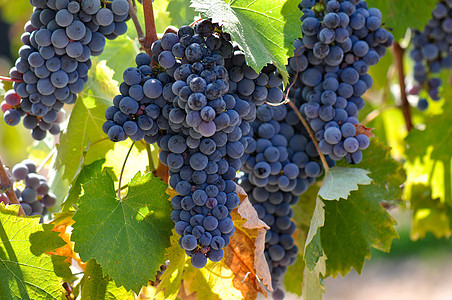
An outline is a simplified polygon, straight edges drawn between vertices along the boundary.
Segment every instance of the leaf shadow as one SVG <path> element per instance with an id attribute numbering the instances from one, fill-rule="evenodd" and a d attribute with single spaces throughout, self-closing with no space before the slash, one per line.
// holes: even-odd
<path id="1" fill-rule="evenodd" d="M 55 226 L 48 224 L 43 224 L 43 231 L 38 231 L 30 234 L 29 239 L 31 245 L 30 248 L 31 253 L 36 256 L 47 255 L 46 252 L 55 252 L 56 249 L 66 245 L 63 239 L 59 237 L 59 233 L 52 231 Z M 64 256 L 55 255 L 51 255 L 51 259 L 54 271 L 56 275 L 63 278 L 69 280 L 73 278 L 72 273 L 70 269 L 70 264 L 66 262 Z"/>
<path id="2" fill-rule="evenodd" d="M 19 290 L 20 296 L 24 299 L 30 299 L 27 291 L 24 285 L 24 279 L 22 271 L 18 263 L 18 259 L 13 248 L 13 247 L 3 226 L 0 222 L 0 240 L 3 246 L 4 247 L 0 247 L 0 262 L 2 262 L 3 266 L 9 270 L 13 274 L 15 279 L 17 283 L 17 287 Z M 2 299 L 14 299 L 13 295 L 9 294 L 9 297 L 3 298 L 3 293 L 11 292 L 10 285 L 11 287 L 10 281 L 7 277 L 1 276 L 2 278 L 0 282 L 0 288 Z M 5 261 L 9 261 L 11 263 L 6 265 Z M 1 248 L 5 248 L 6 252 Z"/>
<path id="3" fill-rule="evenodd" d="M 31 233 L 29 237 L 29 240 L 31 244 L 30 249 L 31 253 L 36 256 L 39 256 L 47 252 L 53 252 L 57 248 L 59 248 L 65 245 L 65 242 L 60 238 L 58 236 L 59 233 L 53 231 L 53 225 L 43 224 L 43 231 L 39 231 Z"/>

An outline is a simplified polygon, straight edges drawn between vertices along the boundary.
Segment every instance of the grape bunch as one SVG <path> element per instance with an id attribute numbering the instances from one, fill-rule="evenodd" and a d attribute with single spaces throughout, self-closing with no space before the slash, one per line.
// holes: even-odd
<path id="1" fill-rule="evenodd" d="M 223 258 L 223 248 L 227 246 L 235 229 L 230 214 L 238 205 L 240 200 L 236 192 L 235 176 L 241 167 L 241 159 L 248 144 L 245 137 L 251 130 L 249 123 L 255 119 L 257 106 L 267 101 L 269 95 L 280 95 L 271 89 L 281 85 L 281 79 L 276 76 L 275 69 L 268 68 L 259 75 L 246 64 L 243 52 L 230 42 L 230 36 L 209 20 L 202 20 L 193 27 L 183 25 L 176 34 L 169 32 L 152 45 L 152 58 L 143 53 L 137 56 L 137 68 L 129 68 L 124 73 L 124 82 L 120 87 L 121 94 L 113 99 L 113 106 L 106 110 L 106 121 L 103 128 L 113 142 L 129 138 L 136 140 L 141 139 L 143 135 L 133 134 L 136 128 L 144 132 L 145 141 L 151 143 L 156 141 L 161 150 L 160 161 L 169 168 L 169 184 L 178 194 L 171 199 L 173 210 L 171 215 L 177 233 L 181 235 L 179 244 L 191 258 L 192 265 L 198 268 L 204 267 L 209 259 L 216 262 Z"/>
<path id="2" fill-rule="evenodd" d="M 265 255 L 272 277 L 272 284 L 275 290 L 272 296 L 276 299 L 282 299 L 284 294 L 281 288 L 282 281 L 287 267 L 295 263 L 298 249 L 292 236 L 296 229 L 296 225 L 291 219 L 293 212 L 290 206 L 297 203 L 300 195 L 304 193 L 311 184 L 324 172 L 319 160 L 319 156 L 314 145 L 294 111 L 287 105 L 275 106 L 263 105 L 257 108 L 257 116 L 255 121 L 251 123 L 251 130 L 247 137 L 248 145 L 242 158 L 242 170 L 244 174 L 240 179 L 240 186 L 244 188 L 260 219 L 270 227 L 266 234 L 265 243 Z"/>
<path id="3" fill-rule="evenodd" d="M 369 67 L 378 63 L 379 59 L 385 55 L 387 47 L 391 46 L 394 40 L 393 35 L 381 26 L 382 14 L 377 8 L 368 8 L 366 1 L 340 1 L 332 0 L 328 1 L 302 0 L 298 7 L 303 11 L 302 26 L 303 37 L 294 43 L 295 48 L 294 57 L 289 59 L 288 71 L 295 82 L 295 89 L 294 94 L 301 106 L 300 111 L 307 119 L 316 136 L 319 143 L 320 151 L 334 160 L 339 160 L 344 157 L 350 163 L 358 164 L 362 158 L 362 150 L 366 149 L 370 143 L 367 136 L 357 131 L 358 119 L 358 111 L 364 107 L 363 95 L 372 85 L 372 78 L 368 73 Z"/>
<path id="4" fill-rule="evenodd" d="M 37 165 L 32 161 L 27 159 L 15 165 L 12 169 L 12 173 L 14 180 L 14 191 L 24 211 L 27 216 L 42 215 L 46 214 L 47 209 L 54 206 L 56 203 L 56 197 L 50 190 L 45 177 L 37 174 Z M 3 202 L 8 205 L 10 202 L 6 194 L 0 194 L 0 202 Z"/>
<path id="5" fill-rule="evenodd" d="M 412 95 L 419 95 L 420 91 L 425 91 L 428 96 L 424 95 L 419 100 L 417 105 L 420 110 L 425 110 L 428 106 L 427 98 L 437 101 L 440 100 L 439 89 L 442 83 L 439 76 L 442 69 L 448 69 L 452 68 L 452 1 L 439 1 L 432 13 L 432 17 L 424 28 L 422 32 L 418 30 L 413 30 L 412 40 L 413 48 L 410 53 L 410 56 L 414 61 L 413 73 L 416 84 L 409 88 L 408 93 Z"/>
<path id="6" fill-rule="evenodd" d="M 88 72 L 91 66 L 90 57 L 100 55 L 105 47 L 106 39 L 113 39 L 126 32 L 127 26 L 125 22 L 129 17 L 129 5 L 127 0 L 102 1 L 98 0 L 56 0 L 52 1 L 38 0 L 29 0 L 34 7 L 32 15 L 24 27 L 25 33 L 20 37 L 23 45 L 19 50 L 19 57 L 10 72 L 10 77 L 14 80 L 13 89 L 6 93 L 5 100 L 1 105 L 5 122 L 12 126 L 18 125 L 23 117 L 23 124 L 25 128 L 32 130 L 32 137 L 37 140 L 44 139 L 48 131 L 54 135 L 59 133 L 58 114 L 65 104 L 74 104 L 78 95 L 84 88 L 85 83 L 88 79 Z"/>
<path id="7" fill-rule="evenodd" d="M 191 27 L 182 27 L 178 33 L 178 42 L 174 34 L 167 34 L 168 38 L 162 38 L 161 43 L 153 44 L 153 53 L 157 56 L 160 66 L 171 67 L 167 62 L 169 56 L 168 52 L 167 41 L 171 37 L 171 54 L 183 63 L 175 69 L 173 74 L 175 81 L 171 86 L 171 90 L 165 98 L 173 103 L 173 107 L 168 114 L 169 131 L 157 142 L 162 150 L 160 160 L 170 168 L 170 185 L 179 194 L 172 199 L 173 212 L 171 216 L 177 233 L 181 235 L 180 245 L 191 258 L 192 265 L 198 268 L 206 266 L 207 258 L 215 262 L 220 261 L 235 229 L 230 214 L 238 205 L 239 201 L 234 180 L 241 166 L 240 158 L 244 153 L 246 142 L 243 137 L 250 129 L 248 122 L 255 118 L 255 102 L 242 99 L 238 94 L 232 93 L 235 85 L 230 83 L 228 66 L 241 66 L 245 63 L 237 57 L 242 53 L 233 52 L 234 48 L 225 34 L 213 33 L 215 25 L 207 19 L 198 23 L 194 31 Z"/>
<path id="8" fill-rule="evenodd" d="M 102 128 L 105 134 L 107 134 L 110 140 L 116 142 L 124 140 L 129 137 L 134 141 L 138 141 L 143 139 L 150 144 L 155 143 L 161 135 L 159 129 L 167 127 L 161 125 L 163 121 L 167 125 L 167 121 L 162 114 L 162 109 L 167 106 L 167 102 L 162 95 L 163 86 L 170 83 L 171 79 L 167 73 L 159 71 L 158 68 L 151 67 L 151 57 L 145 53 L 139 53 L 135 59 L 137 67 L 131 67 L 126 69 L 123 74 L 123 81 L 120 85 L 120 94 L 114 97 L 112 106 L 107 109 L 105 113 L 106 122 L 104 123 Z"/>

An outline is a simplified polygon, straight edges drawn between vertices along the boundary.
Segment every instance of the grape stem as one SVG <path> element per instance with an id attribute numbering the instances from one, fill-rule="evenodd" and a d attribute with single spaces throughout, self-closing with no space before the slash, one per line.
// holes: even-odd
<path id="1" fill-rule="evenodd" d="M 399 82 L 400 90 L 402 105 L 401 109 L 402 109 L 406 125 L 408 132 L 412 131 L 413 125 L 411 115 L 409 102 L 408 102 L 407 98 L 405 81 L 404 67 L 403 60 L 404 50 L 398 42 L 394 42 L 393 49 L 396 69 L 398 70 L 398 78 Z"/>
<path id="2" fill-rule="evenodd" d="M 138 38 L 141 44 L 145 37 L 144 38 L 144 33 L 142 29 L 136 13 L 137 12 L 137 8 L 135 4 L 134 3 L 133 5 L 131 0 L 128 0 L 129 6 L 129 14 L 131 18 L 132 19 L 137 32 Z"/>
<path id="3" fill-rule="evenodd" d="M 142 44 L 145 50 L 151 57 L 152 59 L 152 54 L 151 47 L 154 42 L 158 40 L 157 34 L 153 9 L 153 5 L 152 0 L 143 0 L 143 6 L 145 22 L 145 26 L 146 34 L 143 41 L 142 40 Z"/>
<path id="4" fill-rule="evenodd" d="M 124 160 L 124 162 L 122 166 L 120 175 L 119 179 L 118 196 L 119 200 L 122 201 L 121 192 L 121 185 L 123 174 L 125 169 L 126 163 L 133 148 L 135 144 L 135 142 L 133 142 L 130 147 L 126 156 Z"/>
<path id="5" fill-rule="evenodd" d="M 284 101 L 279 103 L 272 103 L 266 102 L 266 104 L 273 106 L 277 106 L 282 105 L 288 103 L 297 115 L 300 120 L 310 136 L 310 137 L 313 142 L 320 157 L 321 161 L 326 173 L 329 171 L 329 167 L 325 157 L 321 152 L 317 141 L 314 134 L 311 129 L 309 125 L 296 106 L 294 102 L 289 99 L 289 94 L 292 87 L 296 86 L 297 79 L 299 74 L 298 69 L 299 69 L 298 64 L 298 60 L 296 60 L 297 70 L 294 78 L 292 83 L 287 89 Z M 300 47 L 294 55 L 295 59 L 297 57 L 299 52 L 303 47 Z"/>
<path id="6" fill-rule="evenodd" d="M 52 150 L 47 156 L 44 160 L 40 165 L 37 170 L 36 173 L 40 173 L 41 171 L 48 162 L 50 161 L 57 151 L 57 149 L 55 146 Z"/>
<path id="7" fill-rule="evenodd" d="M 23 80 L 10 78 L 11 77 L 0 76 L 0 80 L 2 81 L 17 82 L 23 82 Z"/>
<path id="8" fill-rule="evenodd" d="M 196 20 L 189 25 L 190 27 L 194 27 L 194 25 L 204 19 L 200 18 Z"/>
<path id="9" fill-rule="evenodd" d="M 329 167 L 325 157 L 321 152 L 319 148 L 319 146 L 314 134 L 311 129 L 309 125 L 296 106 L 293 101 L 289 101 L 289 104 L 294 111 L 297 115 L 300 120 L 307 131 L 311 139 L 314 144 L 317 151 L 320 157 L 323 166 L 325 170 L 325 174 L 329 171 Z"/>
<path id="10" fill-rule="evenodd" d="M 150 172 L 155 170 L 155 165 L 153 160 L 152 153 L 150 146 L 148 143 L 145 143 L 145 145 L 148 157 L 148 171 Z"/>
<path id="11" fill-rule="evenodd" d="M 366 126 L 375 119 L 381 114 L 388 110 L 396 108 L 397 110 L 397 106 L 393 105 L 386 105 L 372 111 L 360 122 L 362 125 Z"/>
<path id="12" fill-rule="evenodd" d="M 0 158 L 0 186 L 2 190 L 5 190 L 5 192 L 11 204 L 15 204 L 19 205 L 19 215 L 25 217 L 25 213 L 13 189 L 13 186 L 7 172 L 4 167 L 1 157 Z"/>

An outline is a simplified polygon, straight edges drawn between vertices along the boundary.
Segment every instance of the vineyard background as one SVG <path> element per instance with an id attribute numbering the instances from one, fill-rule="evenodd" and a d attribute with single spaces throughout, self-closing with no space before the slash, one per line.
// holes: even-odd
<path id="1" fill-rule="evenodd" d="M 380 140 L 392 148 L 390 156 L 403 163 L 409 175 L 405 187 L 403 201 L 399 203 L 388 203 L 388 210 L 398 223 L 397 229 L 400 239 L 394 240 L 389 254 L 372 249 L 372 260 L 366 264 L 360 277 L 354 270 L 347 277 L 327 278 L 325 299 L 442 299 L 451 298 L 452 288 L 449 284 L 452 280 L 450 270 L 452 266 L 452 243 L 449 238 L 450 232 L 451 182 L 447 182 L 447 168 L 430 173 L 433 162 L 426 154 L 423 161 L 418 160 L 407 162 L 405 153 L 407 132 L 404 117 L 400 108 L 400 93 L 392 50 L 377 66 L 370 68 L 375 85 L 365 96 L 366 106 L 359 116 L 366 126 L 375 128 L 374 133 Z M 0 70 L 0 74 L 6 74 L 16 58 L 24 23 L 28 20 L 32 8 L 26 0 L 16 1 L 0 0 Z M 8 167 L 28 157 L 40 162 L 46 161 L 54 145 L 52 139 L 36 142 L 32 140 L 27 130 L 20 126 L 10 127 L 0 121 L 0 156 Z M 177 26 L 191 23 L 196 14 L 189 6 L 189 0 L 155 0 L 154 5 L 157 31 L 161 33 L 170 24 Z M 138 48 L 136 42 L 130 39 L 136 37 L 135 28 L 129 27 L 128 35 L 107 43 L 106 51 L 99 60 L 108 59 L 114 56 L 119 57 L 106 64 L 116 72 L 113 78 L 121 82 L 121 70 L 131 65 Z M 425 129 L 431 118 L 438 118 L 437 125 L 443 121 L 451 123 L 451 105 L 443 107 L 445 101 L 433 102 L 426 113 L 419 112 L 414 106 L 411 110 L 413 122 L 418 129 Z M 411 11 L 422 10 L 422 5 L 416 2 L 398 21 L 396 14 L 410 5 L 411 1 L 403 0 L 404 6 L 392 7 L 389 0 L 368 0 L 369 5 L 391 12 L 385 19 L 392 25 L 405 22 Z M 430 200 L 439 198 L 444 205 L 430 205 L 421 204 L 418 208 L 412 199 L 422 197 Z M 443 72 L 443 98 L 448 98 L 452 91 L 448 72 Z M 127 180 L 140 170 L 144 170 L 145 165 L 129 161 L 130 174 L 126 175 Z M 412 65 L 408 55 L 404 55 L 406 82 L 412 81 L 411 69 Z M 117 145 L 115 154 L 109 153 L 111 159 L 113 155 L 121 161 L 128 149 Z M 425 148 L 424 140 L 415 136 L 410 140 L 412 147 Z M 407 188 L 423 181 L 422 193 L 415 195 Z M 421 208 L 428 211 L 427 215 L 416 214 L 413 210 Z M 64 187 L 56 191 L 61 203 Z M 413 154 L 418 158 L 424 155 L 423 149 Z M 53 178 L 55 186 L 62 183 L 61 178 Z M 408 46 L 409 36 L 401 42 L 402 46 Z M 438 133 L 436 139 L 448 138 Z M 287 299 L 298 299 L 292 293 Z M 5 82 L 5 90 L 10 89 L 9 85 Z M 427 13 L 422 19 L 429 18 Z M 432 4 L 436 1 L 424 1 Z M 404 35 L 397 32 L 399 38 Z M 48 164 L 52 163 L 50 158 Z"/>

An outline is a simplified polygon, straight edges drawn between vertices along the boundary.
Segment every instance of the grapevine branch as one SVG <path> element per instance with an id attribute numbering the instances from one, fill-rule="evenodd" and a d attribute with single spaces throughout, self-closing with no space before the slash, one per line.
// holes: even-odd
<path id="1" fill-rule="evenodd" d="M 0 158 L 0 181 L 1 189 L 4 190 L 11 204 L 15 204 L 19 205 L 19 215 L 25 217 L 25 214 L 23 209 L 19 202 L 13 189 L 13 186 L 9 177 L 4 167 L 1 157 Z"/>
<path id="2" fill-rule="evenodd" d="M 410 106 L 407 99 L 405 80 L 404 68 L 403 59 L 404 50 L 396 41 L 393 46 L 394 55 L 395 61 L 395 65 L 398 71 L 398 75 L 400 90 L 402 105 L 402 109 L 406 125 L 407 130 L 410 131 L 413 127 L 412 121 L 411 117 Z"/>
<path id="3" fill-rule="evenodd" d="M 152 53 L 150 49 L 152 44 L 156 41 L 158 40 L 155 24 L 155 20 L 154 16 L 152 0 L 143 0 L 143 5 L 145 22 L 145 26 L 146 34 L 143 43 L 143 45 L 147 53 L 151 55 Z"/>

